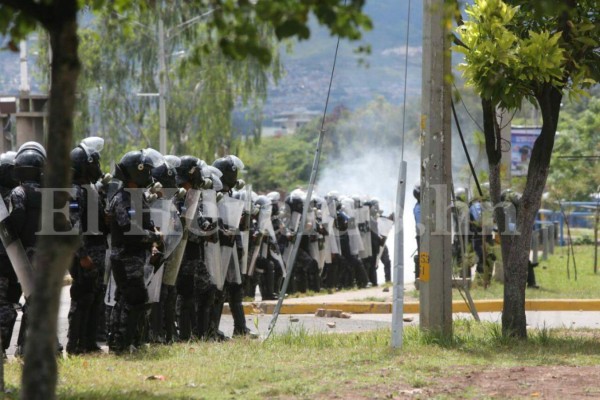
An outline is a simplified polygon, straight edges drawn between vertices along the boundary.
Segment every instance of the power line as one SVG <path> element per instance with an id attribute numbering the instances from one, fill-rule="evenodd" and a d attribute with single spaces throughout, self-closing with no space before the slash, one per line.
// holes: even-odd
<path id="1" fill-rule="evenodd" d="M 303 209 L 298 229 L 296 233 L 296 239 L 293 244 L 292 250 L 288 258 L 286 275 L 268 330 L 265 340 L 269 338 L 274 330 L 292 275 L 296 257 L 304 232 L 309 205 L 311 198 L 319 167 L 321 153 L 325 130 L 324 127 L 326 119 L 326 115 L 329 103 L 333 78 L 337 60 L 340 41 L 340 36 L 338 35 L 333 62 L 328 89 L 322 119 L 317 146 L 315 152 L 311 174 L 305 199 L 304 200 Z M 346 0 L 343 3 L 346 5 Z"/>

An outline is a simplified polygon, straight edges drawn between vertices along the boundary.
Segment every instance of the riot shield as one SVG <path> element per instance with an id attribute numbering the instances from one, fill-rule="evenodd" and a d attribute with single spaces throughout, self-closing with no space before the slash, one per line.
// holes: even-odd
<path id="1" fill-rule="evenodd" d="M 224 196 L 218 203 L 220 237 L 221 255 L 221 262 L 222 276 L 225 277 L 227 276 L 231 282 L 241 284 L 241 275 L 239 269 L 239 259 L 237 267 L 235 264 L 237 257 L 236 241 L 235 237 L 238 233 L 238 229 L 243 211 L 244 207 L 244 201 L 233 198 L 229 196 Z M 236 253 L 236 257 L 232 258 L 233 253 Z M 220 283 L 222 288 L 224 281 Z"/>
<path id="2" fill-rule="evenodd" d="M 165 269 L 165 264 L 162 264 L 158 270 L 154 272 L 148 282 L 146 282 L 146 287 L 148 295 L 148 303 L 158 303 L 160 300 L 160 296 L 162 283 Z"/>
<path id="3" fill-rule="evenodd" d="M 333 221 L 329 214 L 327 206 L 322 206 L 318 212 L 320 213 L 320 220 L 323 230 L 328 234 L 319 234 L 319 255 L 318 262 L 319 268 L 322 272 L 325 264 L 330 264 L 332 261 L 332 236 L 330 230 L 330 225 L 332 225 Z"/>
<path id="4" fill-rule="evenodd" d="M 112 273 L 112 271 L 111 271 L 109 272 L 108 273 L 108 278 L 106 279 L 106 283 L 107 287 L 104 299 L 104 303 L 109 306 L 114 307 L 116 303 L 116 298 L 115 300 L 116 292 L 116 282 Z"/>
<path id="5" fill-rule="evenodd" d="M 9 213 L 3 200 L 0 198 L 0 238 L 23 290 L 25 297 L 28 297 L 34 291 L 34 271 L 31 263 L 27 256 L 20 239 L 11 232 L 7 222 L 9 215 Z"/>
<path id="6" fill-rule="evenodd" d="M 191 189 L 186 192 L 184 204 L 182 208 L 182 216 L 185 222 L 180 239 L 176 246 L 172 251 L 166 261 L 162 281 L 165 285 L 173 286 L 175 285 L 189 236 L 189 230 L 195 223 L 200 201 L 201 191 Z M 179 216 L 175 218 L 179 221 Z"/>
<path id="7" fill-rule="evenodd" d="M 150 215 L 155 227 L 162 233 L 164 245 L 162 250 L 164 260 L 167 260 L 173 253 L 181 241 L 183 234 L 183 227 L 179 218 L 176 206 L 171 199 L 160 198 L 153 202 L 150 208 Z M 161 285 L 163 281 L 165 270 L 165 264 L 161 265 L 156 271 L 153 266 L 146 264 L 145 271 L 145 282 L 148 294 L 148 303 L 153 303 L 159 301 Z"/>
<path id="8" fill-rule="evenodd" d="M 271 239 L 269 246 L 268 254 L 279 264 L 280 270 L 281 268 L 283 278 L 285 278 L 287 274 L 287 270 L 282 256 L 279 250 L 279 248 L 277 242 Z"/>
<path id="9" fill-rule="evenodd" d="M 317 224 L 316 216 L 314 208 L 309 208 L 307 212 L 306 225 L 304 234 L 308 235 L 309 245 L 309 254 L 312 258 L 318 262 L 320 258 L 319 246 L 318 239 L 318 234 L 316 230 Z"/>
<path id="10" fill-rule="evenodd" d="M 183 257 L 188 240 L 189 234 L 189 230 L 184 229 L 181 239 L 169 258 L 165 261 L 164 268 L 165 266 L 162 281 L 165 285 L 174 286 L 176 283 L 179 270 Z"/>
<path id="11" fill-rule="evenodd" d="M 165 259 L 169 257 L 178 245 L 183 235 L 183 227 L 179 218 L 177 208 L 171 199 L 159 198 L 150 205 L 150 214 L 155 227 L 162 233 L 164 244 L 163 256 Z"/>
<path id="12" fill-rule="evenodd" d="M 377 220 L 377 227 L 378 233 L 383 239 L 383 243 L 380 247 L 379 252 L 377 255 L 376 264 L 377 266 L 382 255 L 385 248 L 385 242 L 387 238 L 391 231 L 394 224 L 394 221 L 386 217 L 379 217 Z"/>
<path id="13" fill-rule="evenodd" d="M 222 290 L 225 278 L 224 274 L 221 267 L 221 251 L 219 243 L 218 223 L 219 213 L 217 205 L 216 194 L 215 190 L 202 190 L 202 217 L 203 219 L 200 233 L 203 238 L 204 256 L 205 263 L 211 277 L 212 282 L 216 285 L 219 290 Z"/>
<path id="14" fill-rule="evenodd" d="M 248 275 L 249 259 L 249 249 L 250 227 L 252 219 L 252 185 L 247 185 L 244 189 L 244 196 L 241 197 L 244 202 L 244 210 L 245 220 L 243 224 L 244 230 L 240 229 L 242 244 L 244 250 L 242 258 L 240 261 L 240 268 L 243 275 Z"/>
<path id="15" fill-rule="evenodd" d="M 283 259 L 286 260 L 286 268 L 290 268 L 287 264 L 290 257 L 295 240 L 301 240 L 295 236 L 298 230 L 301 218 L 301 213 L 293 211 L 287 221 L 287 228 L 291 235 L 291 240 L 289 240 L 284 250 Z"/>
<path id="16" fill-rule="evenodd" d="M 388 237 L 389 234 L 393 226 L 394 222 L 394 221 L 386 217 L 379 217 L 377 220 L 377 224 L 378 234 L 383 237 Z"/>
<path id="17" fill-rule="evenodd" d="M 249 276 L 253 276 L 255 271 L 257 261 L 259 256 L 260 256 L 263 245 L 263 241 L 265 240 L 265 236 L 259 232 L 256 241 L 255 245 L 254 245 L 252 254 L 249 260 L 247 275 Z"/>
<path id="18" fill-rule="evenodd" d="M 249 267 L 249 275 L 252 276 L 254 272 L 257 260 L 261 256 L 266 258 L 265 252 L 269 249 L 267 248 L 271 235 L 274 239 L 275 235 L 271 221 L 272 211 L 272 204 L 264 204 L 260 206 L 258 217 L 258 233 L 257 242 L 254 247 Z"/>
<path id="19" fill-rule="evenodd" d="M 362 205 L 356 210 L 357 217 L 358 227 L 363 245 L 363 250 L 360 252 L 359 256 L 361 259 L 370 257 L 372 254 L 372 246 L 371 241 L 370 222 L 369 207 Z"/>
<path id="20" fill-rule="evenodd" d="M 106 200 L 105 213 L 107 213 L 109 209 L 111 200 L 123 185 L 122 181 L 113 177 L 110 181 L 106 186 Z M 110 232 L 107 236 L 107 241 L 108 245 L 106 251 L 106 257 L 104 282 L 107 286 L 109 284 L 111 277 L 111 262 L 110 257 L 112 249 L 111 241 L 111 237 Z M 115 305 L 113 304 L 105 303 L 108 305 Z"/>
<path id="21" fill-rule="evenodd" d="M 357 219 L 356 211 L 354 207 L 354 200 L 349 198 L 342 199 L 342 210 L 349 216 L 347 233 L 349 239 L 350 251 L 352 255 L 356 255 L 358 256 L 360 252 L 364 250 L 364 248 L 360 233 L 358 230 Z"/>
<path id="22" fill-rule="evenodd" d="M 330 250 L 332 255 L 336 254 L 337 255 L 341 255 L 340 233 L 336 226 L 335 219 L 337 214 L 334 200 L 327 203 L 327 206 L 322 207 L 322 218 L 324 226 L 328 233 L 328 241 Z"/>

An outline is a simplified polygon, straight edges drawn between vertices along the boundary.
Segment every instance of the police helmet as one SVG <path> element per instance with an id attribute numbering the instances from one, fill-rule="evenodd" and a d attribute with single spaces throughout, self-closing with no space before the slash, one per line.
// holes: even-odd
<path id="1" fill-rule="evenodd" d="M 304 200 L 306 197 L 306 193 L 301 189 L 295 189 L 286 197 L 285 202 L 289 208 L 291 212 L 296 212 L 301 213 L 303 212 Z"/>
<path id="2" fill-rule="evenodd" d="M 521 197 L 521 194 L 515 191 L 510 188 L 506 188 L 508 189 L 503 190 L 501 194 L 500 199 L 502 202 L 511 202 L 515 203 L 519 201 Z"/>
<path id="3" fill-rule="evenodd" d="M 202 160 L 203 166 L 202 171 L 202 175 L 204 178 L 205 186 L 211 188 L 217 192 L 222 192 L 224 186 L 221 179 L 223 174 L 219 169 L 211 165 L 207 165 Z"/>
<path id="4" fill-rule="evenodd" d="M 420 185 L 415 185 L 413 189 L 413 195 L 417 201 L 417 202 L 421 202 L 420 201 L 421 190 Z"/>
<path id="5" fill-rule="evenodd" d="M 378 198 L 372 198 L 364 204 L 369 207 L 372 215 L 376 215 L 381 213 L 382 211 L 380 208 L 380 202 Z"/>
<path id="6" fill-rule="evenodd" d="M 489 182 L 485 182 L 481 184 L 482 200 L 489 200 L 490 198 L 490 186 Z"/>
<path id="7" fill-rule="evenodd" d="M 274 191 L 269 193 L 265 196 L 270 200 L 272 205 L 273 215 L 277 215 L 279 212 L 279 202 L 281 198 L 281 196 L 279 192 Z"/>
<path id="8" fill-rule="evenodd" d="M 139 187 L 147 187 L 153 182 L 152 175 L 152 170 L 163 161 L 152 158 L 155 154 L 146 150 L 137 150 L 128 152 L 124 155 L 116 166 L 114 177 L 126 183 L 133 183 Z"/>
<path id="9" fill-rule="evenodd" d="M 206 165 L 206 163 L 194 156 L 189 155 L 185 155 L 180 158 L 180 164 L 176 168 L 176 182 L 179 187 L 187 183 L 189 183 L 195 190 L 203 186 L 202 168 Z"/>
<path id="10" fill-rule="evenodd" d="M 14 172 L 15 158 L 17 153 L 13 151 L 9 151 L 0 155 L 0 186 L 9 189 L 16 187 L 19 183 L 14 179 L 13 170 Z"/>
<path id="11" fill-rule="evenodd" d="M 223 184 L 223 190 L 228 191 L 234 188 L 238 182 L 238 171 L 242 170 L 244 166 L 243 162 L 237 157 L 233 155 L 229 155 L 218 159 L 213 162 L 213 166 L 220 170 L 222 174 L 221 180 Z"/>
<path id="12" fill-rule="evenodd" d="M 88 137 L 81 141 L 80 144 L 71 151 L 70 155 L 73 171 L 73 177 L 76 179 L 82 179 L 91 182 L 96 182 L 102 177 L 102 173 L 100 165 L 100 153 L 104 145 L 104 139 L 99 137 Z"/>
<path id="13" fill-rule="evenodd" d="M 264 195 L 260 195 L 256 198 L 255 203 L 256 205 L 261 207 L 270 206 L 272 205 L 272 201 L 271 200 L 268 196 Z"/>
<path id="14" fill-rule="evenodd" d="M 163 158 L 165 162 L 162 162 L 156 167 L 152 169 L 152 175 L 153 179 L 161 184 L 165 188 L 177 188 L 177 167 L 181 164 L 181 160 L 179 157 L 172 155 L 168 155 Z"/>
<path id="15" fill-rule="evenodd" d="M 41 179 L 46 160 L 46 152 L 43 146 L 36 142 L 25 142 L 19 149 L 15 157 L 14 175 L 17 180 L 21 182 L 28 181 L 41 182 Z"/>
<path id="16" fill-rule="evenodd" d="M 466 188 L 460 187 L 455 189 L 455 196 L 457 200 L 467 203 L 468 201 L 468 192 Z"/>

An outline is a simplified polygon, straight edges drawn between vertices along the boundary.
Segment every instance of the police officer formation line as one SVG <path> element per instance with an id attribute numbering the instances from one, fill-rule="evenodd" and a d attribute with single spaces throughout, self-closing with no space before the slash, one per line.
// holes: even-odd
<path id="1" fill-rule="evenodd" d="M 298 188 L 283 198 L 278 191 L 258 195 L 239 177 L 245 163 L 233 154 L 218 158 L 210 165 L 195 156 L 163 155 L 151 148 L 127 152 L 116 165 L 113 174 L 102 172 L 100 162 L 104 139 L 89 136 L 71 151 L 73 178 L 68 217 L 79 244 L 68 269 L 72 278 L 66 350 L 69 355 L 102 351 L 98 344 L 106 342 L 110 351 L 118 354 L 134 352 L 145 343 L 168 343 L 191 340 L 224 341 L 229 339 L 219 328 L 224 303 L 228 302 L 234 323 L 233 336 L 256 336 L 247 326 L 242 303 L 246 294 L 253 299 L 258 287 L 262 300 L 276 300 L 287 271 L 292 247 L 296 240 L 301 240 L 288 293 L 376 286 L 378 264 L 383 262 L 386 282 L 391 279 L 389 254 L 385 242 L 393 222 L 393 216 L 384 217 L 378 200 L 364 195 L 345 196 L 333 191 L 322 197 L 316 194 L 311 197 L 303 236 L 297 235 L 306 193 Z M 4 353 L 9 347 L 22 295 L 25 299 L 15 355 L 23 355 L 27 325 L 27 302 L 35 294 L 33 286 L 35 247 L 42 211 L 42 179 L 46 158 L 44 147 L 34 142 L 26 142 L 17 151 L 0 154 L 0 190 L 4 201 L 0 203 L 0 328 Z M 63 350 L 57 340 L 57 351 Z"/>

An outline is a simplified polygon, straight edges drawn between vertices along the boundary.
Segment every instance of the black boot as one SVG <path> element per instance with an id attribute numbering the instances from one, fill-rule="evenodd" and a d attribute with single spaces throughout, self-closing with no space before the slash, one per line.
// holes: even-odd
<path id="1" fill-rule="evenodd" d="M 163 311 L 163 326 L 165 342 L 168 343 L 172 343 L 175 339 L 175 331 L 176 309 L 177 292 L 176 286 L 166 285 L 162 286 L 164 287 L 166 293 Z"/>
<path id="2" fill-rule="evenodd" d="M 245 316 L 242 303 L 233 303 L 235 304 L 230 304 L 230 308 L 234 322 L 233 336 L 245 336 L 250 334 L 250 330 L 246 326 Z"/>
<path id="3" fill-rule="evenodd" d="M 223 306 L 224 304 L 224 295 L 223 291 L 215 290 L 214 301 L 210 308 L 210 321 L 208 334 L 209 340 L 220 341 L 226 341 L 230 339 L 221 331 L 219 329 Z"/>
<path id="4" fill-rule="evenodd" d="M 193 299 L 187 298 L 183 298 L 181 304 L 179 319 L 179 338 L 185 341 L 191 339 L 192 327 L 192 319 L 194 315 L 194 306 Z"/>
<path id="5" fill-rule="evenodd" d="M 215 288 L 211 286 L 211 288 L 199 294 L 197 298 L 197 314 L 196 333 L 198 337 L 203 340 L 210 340 L 212 331 L 213 332 L 217 330 L 211 328 L 211 312 L 214 304 Z"/>

